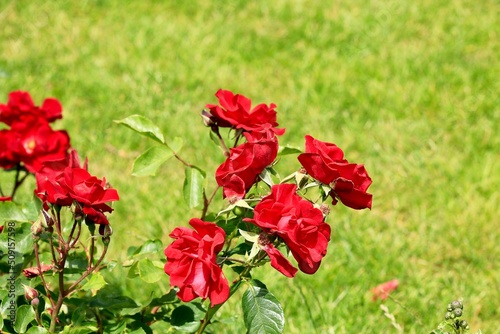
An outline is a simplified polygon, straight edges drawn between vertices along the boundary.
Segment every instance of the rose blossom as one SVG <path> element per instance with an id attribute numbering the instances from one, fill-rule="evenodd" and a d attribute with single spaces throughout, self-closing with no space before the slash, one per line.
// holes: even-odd
<path id="1" fill-rule="evenodd" d="M 279 237 L 284 241 L 297 261 L 300 270 L 308 274 L 314 274 L 319 267 L 322 259 L 326 254 L 331 231 L 329 225 L 325 223 L 322 211 L 314 207 L 312 203 L 296 194 L 296 186 L 292 184 L 278 184 L 271 188 L 272 193 L 262 199 L 255 208 L 253 219 L 245 218 L 244 221 L 250 222 L 260 227 L 267 236 L 267 240 L 260 235 L 259 242 L 270 257 L 272 266 L 286 276 L 293 277 L 297 271 L 283 255 L 276 249 L 272 243 L 273 238 Z"/>
<path id="2" fill-rule="evenodd" d="M 244 134 L 248 142 L 231 149 L 230 154 L 226 161 L 216 169 L 216 180 L 219 186 L 223 186 L 224 197 L 241 199 L 257 180 L 260 173 L 275 160 L 278 150 L 278 141 L 273 131 L 269 128 Z"/>
<path id="3" fill-rule="evenodd" d="M 16 91 L 9 94 L 9 99 L 7 104 L 0 104 L 0 122 L 3 122 L 8 125 L 11 125 L 15 122 L 20 120 L 22 116 L 30 115 L 44 119 L 48 122 L 52 122 L 58 119 L 62 118 L 62 107 L 58 99 L 50 98 L 45 99 L 41 107 L 35 106 L 35 105 L 29 93 L 21 91 Z"/>
<path id="4" fill-rule="evenodd" d="M 178 297 L 185 302 L 190 301 L 197 297 L 204 299 L 209 298 L 211 302 L 211 306 L 225 302 L 229 296 L 229 287 L 228 282 L 223 273 L 220 266 L 216 263 L 218 253 L 222 250 L 225 240 L 225 231 L 212 222 L 206 222 L 196 218 L 192 218 L 189 223 L 195 230 L 183 227 L 178 227 L 173 230 L 169 237 L 177 239 L 165 249 L 165 253 L 167 261 L 164 267 L 164 272 L 170 276 L 170 285 L 179 287 Z"/>
<path id="5" fill-rule="evenodd" d="M 30 172 L 34 173 L 41 168 L 43 162 L 65 158 L 70 147 L 70 139 L 66 131 L 54 131 L 46 120 L 32 115 L 28 115 L 13 123 L 10 129 L 3 133 L 0 137 L 6 137 L 7 141 L 4 145 L 6 146 L 6 152 L 4 156 L 0 156 L 0 165 L 8 167 L 10 162 L 11 167 L 20 162 L 24 163 L 25 168 Z"/>
<path id="6" fill-rule="evenodd" d="M 299 155 L 298 159 L 309 175 L 324 184 L 329 185 L 332 189 L 330 194 L 333 199 L 333 204 L 337 204 L 337 197 L 345 205 L 354 209 L 358 209 L 371 208 L 372 202 L 372 195 L 366 192 L 372 182 L 363 165 L 350 163 L 344 159 L 344 152 L 334 144 L 320 141 L 308 135 L 306 137 L 305 153 Z"/>
<path id="7" fill-rule="evenodd" d="M 210 112 L 218 126 L 223 127 L 232 127 L 249 131 L 253 131 L 261 129 L 265 124 L 269 124 L 277 135 L 284 134 L 284 129 L 277 129 L 278 124 L 276 121 L 276 106 L 273 102 L 269 106 L 265 104 L 260 104 L 251 109 L 251 99 L 239 94 L 235 94 L 230 91 L 219 89 L 216 94 L 219 101 L 219 105 L 208 104 L 206 107 Z"/>
<path id="8" fill-rule="evenodd" d="M 37 188 L 34 193 L 45 202 L 65 206 L 71 206 L 73 202 L 77 201 L 89 219 L 98 224 L 108 224 L 108 221 L 103 212 L 111 212 L 114 210 L 106 203 L 120 199 L 116 190 L 108 186 L 105 178 L 101 179 L 91 175 L 87 170 L 87 163 L 84 164 L 83 169 L 80 165 L 77 153 L 74 149 L 69 156 L 65 159 L 45 163 L 42 169 L 35 175 L 37 183 Z"/>
<path id="9" fill-rule="evenodd" d="M 14 157 L 13 146 L 14 141 L 15 143 L 14 135 L 11 131 L 5 129 L 0 131 L 0 167 L 7 169 L 10 169 L 16 166 L 19 161 Z"/>

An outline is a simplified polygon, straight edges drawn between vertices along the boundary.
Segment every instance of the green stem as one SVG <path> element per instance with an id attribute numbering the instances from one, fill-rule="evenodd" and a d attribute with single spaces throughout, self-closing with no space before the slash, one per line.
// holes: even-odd
<path id="1" fill-rule="evenodd" d="M 203 220 L 205 219 L 209 206 L 213 200 L 216 194 L 220 187 L 221 186 L 217 186 L 212 193 L 209 199 L 208 197 L 207 199 L 205 191 L 203 192 L 204 202 L 204 206 L 202 212 L 201 218 L 199 219 Z"/>
<path id="2" fill-rule="evenodd" d="M 51 312 L 51 321 L 49 331 L 51 333 L 55 333 L 55 330 L 57 323 L 58 314 L 63 303 L 65 297 L 64 292 L 64 266 L 59 273 L 59 294 L 58 299 L 54 307 Z M 65 258 L 64 258 L 62 262 L 65 262 Z"/>
<path id="3" fill-rule="evenodd" d="M 224 155 L 226 158 L 229 157 L 230 153 L 230 151 L 227 147 L 224 140 L 221 135 L 218 127 L 214 127 L 216 128 L 212 128 L 212 131 L 216 134 L 218 138 L 220 143 L 221 143 L 221 147 L 224 153 Z"/>

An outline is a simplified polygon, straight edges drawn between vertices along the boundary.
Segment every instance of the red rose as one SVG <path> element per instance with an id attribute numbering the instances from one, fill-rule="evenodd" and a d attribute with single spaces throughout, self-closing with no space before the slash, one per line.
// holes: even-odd
<path id="1" fill-rule="evenodd" d="M 182 301 L 187 302 L 192 300 L 197 297 L 204 299 L 209 298 L 211 302 L 211 306 L 225 302 L 229 296 L 229 287 L 228 282 L 216 260 L 217 254 L 222 250 L 225 240 L 225 231 L 212 222 L 205 222 L 199 219 L 193 218 L 189 223 L 195 230 L 183 227 L 179 227 L 174 229 L 170 236 L 176 240 L 165 249 L 165 253 L 167 261 L 164 267 L 165 273 L 170 276 L 170 284 L 181 288 L 177 294 Z"/>
<path id="2" fill-rule="evenodd" d="M 108 186 L 105 179 L 98 179 L 97 177 L 90 175 L 86 169 L 87 165 L 85 162 L 84 169 L 80 167 L 76 151 L 72 151 L 69 157 L 62 160 L 45 163 L 43 168 L 35 175 L 37 183 L 37 188 L 34 193 L 45 202 L 65 206 L 71 206 L 74 201 L 78 202 L 89 219 L 98 224 L 108 224 L 108 221 L 104 213 L 114 211 L 107 203 L 118 200 L 119 196 L 116 190 Z"/>
<path id="3" fill-rule="evenodd" d="M 243 129 L 247 131 L 253 131 L 261 129 L 265 124 L 269 124 L 273 127 L 273 131 L 278 135 L 284 134 L 284 129 L 275 129 L 279 125 L 276 121 L 276 105 L 272 103 L 269 106 L 265 104 L 259 104 L 252 109 L 250 99 L 242 95 L 233 93 L 226 90 L 219 89 L 216 94 L 220 105 L 214 105 L 210 104 L 206 105 L 218 126 L 223 127 L 233 127 L 239 129 Z"/>
<path id="4" fill-rule="evenodd" d="M 324 184 L 329 185 L 332 189 L 330 193 L 333 199 L 333 204 L 337 204 L 337 197 L 345 205 L 354 209 L 358 209 L 371 208 L 372 202 L 372 195 L 366 192 L 372 182 L 363 165 L 359 164 L 353 164 L 344 159 L 344 155 L 341 149 L 334 144 L 324 142 L 317 140 L 310 136 L 306 136 L 306 153 L 300 154 L 297 158 L 310 176 Z"/>
<path id="5" fill-rule="evenodd" d="M 7 169 L 10 169 L 16 166 L 19 162 L 14 155 L 14 147 L 16 140 L 13 132 L 9 130 L 3 129 L 5 130 L 0 130 L 0 167 Z"/>
<path id="6" fill-rule="evenodd" d="M 41 168 L 43 162 L 65 158 L 70 147 L 70 140 L 66 131 L 54 131 L 46 120 L 32 116 L 24 116 L 19 120 L 14 122 L 8 131 L 8 135 L 7 150 L 8 153 L 15 163 L 22 162 L 28 171 L 34 173 Z"/>
<path id="7" fill-rule="evenodd" d="M 30 115 L 42 118 L 49 122 L 62 118 L 62 107 L 59 101 L 53 98 L 49 98 L 45 99 L 41 107 L 35 106 L 29 92 L 17 91 L 9 93 L 9 99 L 7 104 L 0 104 L 0 122 L 3 122 L 10 126 L 15 122 L 20 120 L 22 116 Z"/>
<path id="8" fill-rule="evenodd" d="M 230 154 L 226 161 L 216 169 L 216 180 L 219 186 L 223 186 L 224 197 L 241 199 L 256 181 L 260 173 L 275 160 L 278 150 L 278 143 L 276 137 L 269 128 L 260 132 L 245 133 L 248 142 L 231 149 Z"/>
<path id="9" fill-rule="evenodd" d="M 272 243 L 273 238 L 278 237 L 284 241 L 297 261 L 300 270 L 308 274 L 314 274 L 319 267 L 322 259 L 326 254 L 331 231 L 329 225 L 325 223 L 322 211 L 314 207 L 312 203 L 296 194 L 296 186 L 292 184 L 280 184 L 272 187 L 271 194 L 263 198 L 255 208 L 253 219 L 247 218 L 243 221 L 251 222 L 261 228 L 268 236 L 266 241 L 262 236 L 258 239 L 271 260 L 271 265 L 286 276 L 291 277 L 295 276 L 296 270 L 280 252 L 276 250 Z"/>

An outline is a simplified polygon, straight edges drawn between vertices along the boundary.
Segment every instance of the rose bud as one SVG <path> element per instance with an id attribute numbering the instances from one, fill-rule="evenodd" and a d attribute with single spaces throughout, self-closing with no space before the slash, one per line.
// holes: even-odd
<path id="1" fill-rule="evenodd" d="M 205 126 L 210 127 L 211 127 L 216 124 L 215 123 L 213 115 L 209 113 L 206 109 L 204 109 L 201 114 L 202 120 Z"/>
<path id="2" fill-rule="evenodd" d="M 35 289 L 23 284 L 24 289 L 25 293 L 25 298 L 29 301 L 31 302 L 32 301 L 36 298 L 38 298 L 38 291 Z"/>

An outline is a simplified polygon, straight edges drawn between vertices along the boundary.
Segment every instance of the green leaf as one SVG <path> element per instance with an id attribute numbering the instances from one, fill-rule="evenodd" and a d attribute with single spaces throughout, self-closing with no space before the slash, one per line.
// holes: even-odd
<path id="1" fill-rule="evenodd" d="M 119 295 L 116 291 L 112 289 L 108 286 L 98 291 L 98 292 L 91 300 L 89 306 L 92 307 L 99 307 L 107 309 L 112 309 L 133 308 L 138 307 L 137 303 L 129 297 Z"/>
<path id="2" fill-rule="evenodd" d="M 97 331 L 97 327 L 93 326 L 79 326 L 73 327 L 69 325 L 64 327 L 63 334 L 83 334 L 96 333 Z"/>
<path id="3" fill-rule="evenodd" d="M 281 146 L 279 147 L 278 156 L 303 153 L 302 152 L 302 150 L 296 147 L 292 147 L 286 146 L 285 147 Z"/>
<path id="4" fill-rule="evenodd" d="M 160 306 L 162 305 L 176 302 L 178 300 L 176 295 L 176 291 L 175 289 L 171 289 L 168 293 L 164 295 L 159 298 L 155 298 L 151 301 L 150 306 L 154 307 L 155 306 Z"/>
<path id="5" fill-rule="evenodd" d="M 271 177 L 272 174 L 270 169 L 269 168 L 265 168 L 259 175 L 259 178 L 270 187 L 271 187 L 275 184 L 274 183 Z"/>
<path id="6" fill-rule="evenodd" d="M 15 225 L 15 229 L 14 233 L 15 237 L 15 242 L 14 251 L 18 254 L 29 254 L 33 253 L 33 241 L 30 223 L 24 223 L 17 222 Z M 8 253 L 8 248 L 9 238 L 8 233 L 5 233 L 8 229 L 9 225 L 5 224 L 5 228 L 4 232 L 0 234 L 0 252 Z M 17 259 L 15 263 L 18 263 Z"/>
<path id="7" fill-rule="evenodd" d="M 3 225 L 4 222 L 11 221 L 15 221 L 24 222 L 29 221 L 29 219 L 26 214 L 23 210 L 24 209 L 16 204 L 17 203 L 11 202 L 0 202 L 0 225 Z"/>
<path id="8" fill-rule="evenodd" d="M 270 293 L 262 282 L 256 280 L 252 280 L 250 285 L 243 295 L 242 300 L 242 306 L 245 325 L 247 329 L 247 334 L 275 334 L 282 333 L 284 328 L 284 312 L 278 300 Z"/>
<path id="9" fill-rule="evenodd" d="M 142 154 L 134 160 L 132 171 L 132 175 L 140 177 L 145 176 L 152 176 L 156 175 L 158 169 L 161 165 L 174 156 L 174 152 L 165 146 L 154 146 L 149 149 Z"/>
<path id="10" fill-rule="evenodd" d="M 97 272 L 97 273 L 92 274 L 91 278 L 80 288 L 85 291 L 94 290 L 98 290 L 105 286 L 107 284 L 103 277 L 102 277 L 101 273 Z"/>
<path id="11" fill-rule="evenodd" d="M 15 329 L 17 333 L 25 333 L 28 325 L 35 319 L 35 314 L 33 309 L 31 305 L 21 305 L 17 310 L 16 315 L 16 319 L 14 325 L 14 329 Z"/>
<path id="12" fill-rule="evenodd" d="M 152 261 L 146 258 L 139 261 L 137 265 L 137 269 L 139 277 L 144 281 L 148 283 L 154 283 L 162 279 L 165 275 L 163 269 L 164 266 L 162 262 L 158 261 Z"/>
<path id="13" fill-rule="evenodd" d="M 73 252 L 69 254 L 65 263 L 65 273 L 80 273 L 86 270 L 88 265 L 88 260 L 84 251 L 77 253 Z"/>
<path id="14" fill-rule="evenodd" d="M 158 142 L 164 144 L 164 139 L 163 135 L 158 127 L 149 119 L 143 116 L 139 115 L 133 115 L 121 120 L 115 120 L 114 122 L 125 126 L 137 132 Z"/>
<path id="15" fill-rule="evenodd" d="M 196 331 L 200 325 L 200 320 L 204 317 L 205 311 L 200 304 L 195 302 L 196 303 L 189 303 L 181 305 L 175 309 L 172 313 L 170 322 L 173 327 L 178 330 L 185 332 L 192 333 Z"/>
<path id="16" fill-rule="evenodd" d="M 157 239 L 153 240 L 148 240 L 142 245 L 133 252 L 134 257 L 138 255 L 149 254 L 158 252 L 163 250 L 163 244 L 161 240 Z"/>
<path id="17" fill-rule="evenodd" d="M 204 201 L 203 195 L 205 178 L 205 172 L 197 167 L 193 166 L 194 167 L 186 167 L 185 172 L 185 177 L 183 189 L 184 198 L 190 209 L 191 208 L 199 208 L 203 205 Z"/>
<path id="18" fill-rule="evenodd" d="M 183 139 L 180 137 L 175 137 L 171 142 L 167 143 L 168 146 L 173 152 L 178 153 L 181 149 L 183 147 L 184 143 Z"/>
<path id="19" fill-rule="evenodd" d="M 47 334 L 49 333 L 48 330 L 42 327 L 32 327 L 25 333 L 30 334 Z"/>

